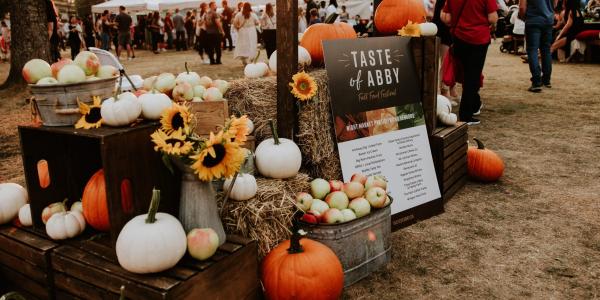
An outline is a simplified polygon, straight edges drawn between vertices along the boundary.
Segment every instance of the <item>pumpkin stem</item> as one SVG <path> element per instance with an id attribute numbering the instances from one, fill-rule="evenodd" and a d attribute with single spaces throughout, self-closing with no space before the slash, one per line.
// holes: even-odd
<path id="1" fill-rule="evenodd" d="M 477 144 L 478 148 L 479 149 L 485 149 L 484 144 L 477 138 L 473 138 L 473 141 L 474 139 Z"/>
<path id="2" fill-rule="evenodd" d="M 298 223 L 297 218 L 294 218 L 292 222 L 293 222 L 292 235 L 290 241 L 290 246 L 287 250 L 289 254 L 294 254 L 301 253 L 304 251 L 302 246 L 300 243 L 301 238 L 303 237 L 300 232 L 300 228 Z"/>
<path id="3" fill-rule="evenodd" d="M 153 188 L 151 204 L 145 221 L 146 224 L 151 224 L 155 222 L 156 222 L 156 214 L 159 206 L 160 200 L 160 190 Z"/>
<path id="4" fill-rule="evenodd" d="M 120 94 L 121 90 L 121 88 L 123 80 L 123 76 L 120 76 L 119 79 L 119 83 L 117 89 L 115 91 L 114 98 L 114 102 L 118 101 L 119 99 L 118 95 Z"/>
<path id="5" fill-rule="evenodd" d="M 123 284 L 120 288 L 120 295 L 119 300 L 126 300 L 125 294 L 124 296 L 125 287 Z"/>
<path id="6" fill-rule="evenodd" d="M 336 18 L 337 20 L 338 14 L 336 13 L 331 14 L 327 19 L 325 19 L 324 23 L 328 24 L 332 24 L 335 23 Z"/>
<path id="7" fill-rule="evenodd" d="M 276 125 L 275 127 L 275 122 L 271 119 L 269 119 L 269 125 L 270 125 L 275 145 L 279 145 L 280 143 L 278 136 L 277 129 Z"/>
<path id="8" fill-rule="evenodd" d="M 253 60 L 253 64 L 257 64 L 256 63 L 261 54 L 260 48 L 257 52 L 257 54 Z"/>
<path id="9" fill-rule="evenodd" d="M 188 68 L 187 60 L 184 64 L 186 72 L 187 72 L 188 75 L 190 72 Z"/>

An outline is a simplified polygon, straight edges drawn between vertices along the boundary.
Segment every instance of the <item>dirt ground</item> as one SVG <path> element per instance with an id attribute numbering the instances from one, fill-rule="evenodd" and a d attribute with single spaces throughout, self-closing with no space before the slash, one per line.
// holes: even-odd
<path id="1" fill-rule="evenodd" d="M 491 45 L 485 70 L 486 82 L 481 93 L 484 105 L 481 116 L 482 125 L 469 128 L 469 135 L 478 137 L 505 159 L 506 169 L 504 177 L 496 184 L 482 184 L 471 182 L 447 204 L 445 213 L 392 234 L 393 258 L 388 266 L 346 290 L 345 299 L 479 298 L 600 299 L 600 112 L 600 69 L 598 65 L 569 64 L 554 64 L 553 88 L 536 95 L 526 92 L 529 82 L 528 67 L 515 56 L 499 53 L 497 44 Z M 0 111 L 4 116 L 0 129 L 0 181 L 24 183 L 16 126 L 29 121 L 29 109 L 24 102 L 26 95 L 21 90 L 0 91 Z M 190 51 L 184 54 L 172 52 L 158 55 L 143 53 L 134 62 L 124 62 L 129 74 L 148 75 L 164 72 L 181 72 L 185 59 L 202 75 L 231 79 L 242 76 L 242 67 L 227 53 L 222 67 L 200 65 L 197 56 Z M 6 74 L 7 64 L 0 64 L 0 82 Z"/>

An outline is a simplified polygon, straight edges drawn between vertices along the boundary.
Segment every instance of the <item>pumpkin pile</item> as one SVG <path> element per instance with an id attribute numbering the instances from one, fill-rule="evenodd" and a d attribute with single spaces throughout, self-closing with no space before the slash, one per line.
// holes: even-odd
<path id="1" fill-rule="evenodd" d="M 78 83 L 88 81 L 93 81 L 101 79 L 115 78 L 119 75 L 119 71 L 114 66 L 108 65 L 101 65 L 100 61 L 96 55 L 89 51 L 82 51 L 76 56 L 74 61 L 68 58 L 64 58 L 50 65 L 45 61 L 41 59 L 32 59 L 25 64 L 22 70 L 22 75 L 26 82 L 30 84 L 44 85 L 67 84 Z"/>
<path id="2" fill-rule="evenodd" d="M 332 180 L 328 181 L 320 178 L 314 179 L 311 183 L 311 193 L 302 192 L 297 194 L 295 201 L 298 208 L 305 212 L 301 220 L 308 223 L 315 224 L 323 223 L 328 224 L 345 223 L 370 214 L 372 208 L 382 208 L 390 204 L 391 200 L 387 193 L 387 181 L 382 175 L 367 176 L 357 173 L 352 176 L 350 182 L 344 183 L 338 180 Z"/>

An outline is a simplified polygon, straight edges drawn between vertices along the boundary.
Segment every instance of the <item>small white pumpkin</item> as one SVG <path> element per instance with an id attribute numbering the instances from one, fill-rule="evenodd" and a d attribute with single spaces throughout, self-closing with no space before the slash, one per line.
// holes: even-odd
<path id="1" fill-rule="evenodd" d="M 419 23 L 420 32 L 421 36 L 434 36 L 437 34 L 438 30 L 437 25 L 434 23 L 429 22 Z"/>
<path id="2" fill-rule="evenodd" d="M 82 233 L 85 229 L 86 223 L 83 215 L 80 211 L 74 210 L 76 211 L 62 212 L 53 214 L 46 224 L 46 232 L 51 239 L 55 240 L 62 240 L 75 237 Z"/>
<path id="3" fill-rule="evenodd" d="M 158 76 L 152 76 L 145 79 L 144 78 L 143 85 L 143 89 L 150 91 L 154 89 L 154 85 L 156 81 L 157 77 Z"/>
<path id="4" fill-rule="evenodd" d="M 296 176 L 301 166 L 302 159 L 299 147 L 291 140 L 284 138 L 278 138 L 277 131 L 275 126 L 273 120 L 269 120 L 273 136 L 273 138 L 266 139 L 259 144 L 255 150 L 256 166 L 259 172 L 266 177 L 270 178 L 283 179 Z"/>
<path id="5" fill-rule="evenodd" d="M 140 95 L 138 99 L 141 104 L 142 108 L 142 115 L 144 119 L 151 120 L 156 120 L 160 119 L 162 112 L 166 109 L 170 108 L 173 104 L 171 99 L 167 95 L 163 93 L 159 93 L 154 90 L 151 92 Z"/>
<path id="6" fill-rule="evenodd" d="M 201 85 L 205 87 L 206 89 L 210 88 L 213 82 L 211 78 L 207 76 L 204 76 L 200 78 L 199 86 L 200 85 Z"/>
<path id="7" fill-rule="evenodd" d="M 204 93 L 203 99 L 206 101 L 219 101 L 223 99 L 223 96 L 219 89 L 215 87 L 210 87 L 212 88 L 208 88 Z"/>
<path id="8" fill-rule="evenodd" d="M 27 192 L 23 187 L 15 183 L 0 183 L 0 225 L 7 223 L 13 220 L 18 214 L 21 207 L 25 205 L 28 201 L 28 197 Z"/>
<path id="9" fill-rule="evenodd" d="M 123 268 L 131 272 L 140 274 L 161 272 L 175 266 L 179 260 L 183 257 L 187 249 L 187 241 L 186 234 L 180 222 L 174 217 L 165 213 L 157 213 L 160 200 L 160 191 L 154 189 L 151 203 L 148 214 L 136 216 L 124 226 L 119 235 L 116 244 L 116 252 L 119 263 Z"/>
<path id="10" fill-rule="evenodd" d="M 238 174 L 232 189 L 229 196 L 232 200 L 243 201 L 248 200 L 252 198 L 256 195 L 258 188 L 256 180 L 254 176 L 250 174 Z M 223 189 L 226 191 L 230 189 L 231 184 L 233 180 L 231 179 L 225 179 Z"/>
<path id="11" fill-rule="evenodd" d="M 311 57 L 309 53 L 304 47 L 300 46 L 298 46 L 298 65 L 303 66 L 310 65 L 311 63 Z M 269 66 L 271 71 L 276 73 L 277 69 L 277 50 L 275 50 L 269 59 Z"/>
<path id="12" fill-rule="evenodd" d="M 438 118 L 442 124 L 449 126 L 454 126 L 457 121 L 457 115 L 452 112 L 452 106 L 450 100 L 446 97 L 442 95 L 437 95 L 437 106 L 436 113 Z"/>
<path id="13" fill-rule="evenodd" d="M 252 134 L 253 133 L 255 128 L 254 124 L 252 120 L 248 118 L 247 125 L 249 134 Z"/>
<path id="14" fill-rule="evenodd" d="M 83 213 L 82 201 L 75 201 L 71 206 L 70 210 L 73 211 L 78 211 L 82 213 Z"/>
<path id="15" fill-rule="evenodd" d="M 252 78 L 250 79 L 260 78 L 265 76 L 268 74 L 269 68 L 267 64 L 263 62 L 254 62 L 256 63 L 251 63 L 246 65 L 244 69 L 244 74 L 246 78 Z"/>
<path id="16" fill-rule="evenodd" d="M 188 68 L 187 62 L 185 62 L 185 68 L 186 72 L 183 72 L 179 74 L 176 78 L 176 84 L 178 84 L 182 82 L 186 82 L 190 84 L 192 87 L 200 84 L 200 76 L 195 72 L 190 72 Z"/>
<path id="17" fill-rule="evenodd" d="M 101 115 L 104 123 L 110 126 L 122 126 L 130 124 L 136 120 L 140 115 L 142 111 L 142 106 L 140 102 L 134 94 L 130 92 L 126 92 L 117 96 L 116 98 L 112 97 L 104 101 L 101 106 Z"/>
<path id="18" fill-rule="evenodd" d="M 229 84 L 227 81 L 219 79 L 213 81 L 212 86 L 218 88 L 220 92 L 224 95 L 227 91 L 228 90 L 230 85 Z"/>
<path id="19" fill-rule="evenodd" d="M 31 226 L 33 225 L 32 220 L 30 205 L 31 204 L 25 204 L 19 209 L 18 218 L 19 218 L 19 222 L 24 226 Z"/>
<path id="20" fill-rule="evenodd" d="M 206 89 L 205 87 L 201 85 L 198 85 L 193 87 L 194 97 L 203 98 L 205 93 Z"/>
<path id="21" fill-rule="evenodd" d="M 193 99 L 194 95 L 193 87 L 187 82 L 184 81 L 177 84 L 173 90 L 172 93 L 173 100 L 179 102 L 191 101 Z"/>

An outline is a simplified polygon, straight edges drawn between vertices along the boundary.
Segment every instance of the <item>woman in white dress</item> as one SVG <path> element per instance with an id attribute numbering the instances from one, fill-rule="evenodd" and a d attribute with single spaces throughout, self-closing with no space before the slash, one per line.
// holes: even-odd
<path id="1" fill-rule="evenodd" d="M 304 8 L 303 7 L 299 7 L 298 10 L 298 31 L 299 33 L 303 33 L 305 32 L 307 28 L 306 13 Z"/>
<path id="2" fill-rule="evenodd" d="M 259 20 L 255 13 L 253 13 L 249 2 L 245 2 L 243 6 L 242 12 L 237 14 L 234 18 L 233 23 L 238 32 L 237 42 L 234 53 L 234 58 L 240 58 L 244 65 L 248 64 L 248 60 L 249 58 L 253 59 L 257 54 L 257 37 L 256 26 L 259 25 Z"/>

